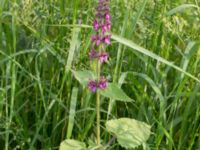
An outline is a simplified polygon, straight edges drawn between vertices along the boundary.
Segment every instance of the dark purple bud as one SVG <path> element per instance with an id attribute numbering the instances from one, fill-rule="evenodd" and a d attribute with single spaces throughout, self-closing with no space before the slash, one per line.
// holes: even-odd
<path id="1" fill-rule="evenodd" d="M 101 15 L 98 11 L 96 14 L 96 18 L 100 18 Z"/>
<path id="2" fill-rule="evenodd" d="M 100 63 L 103 63 L 107 61 L 108 59 L 108 53 L 104 52 L 103 52 L 99 55 L 99 59 Z"/>
<path id="3" fill-rule="evenodd" d="M 95 93 L 97 89 L 97 85 L 96 81 L 92 80 L 91 79 L 88 83 L 88 88 L 91 92 Z"/>
<path id="4" fill-rule="evenodd" d="M 108 5 L 104 7 L 104 11 L 108 13 L 109 13 L 110 9 Z"/>
<path id="5" fill-rule="evenodd" d="M 105 77 L 101 77 L 101 78 L 98 84 L 98 87 L 102 90 L 106 89 L 107 85 L 107 79 Z"/>
<path id="6" fill-rule="evenodd" d="M 92 49 L 89 53 L 89 55 L 90 59 L 94 59 L 98 57 L 98 52 L 96 50 Z"/>

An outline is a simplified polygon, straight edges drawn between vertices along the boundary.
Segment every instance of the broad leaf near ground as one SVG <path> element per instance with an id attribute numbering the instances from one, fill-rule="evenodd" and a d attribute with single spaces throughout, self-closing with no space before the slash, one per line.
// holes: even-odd
<path id="1" fill-rule="evenodd" d="M 101 90 L 100 93 L 102 95 L 111 99 L 119 100 L 120 101 L 129 102 L 134 101 L 129 97 L 128 97 L 124 91 L 120 88 L 119 88 L 117 84 L 113 83 L 109 83 L 107 88 L 105 90 Z"/>
<path id="2" fill-rule="evenodd" d="M 115 135 L 120 145 L 125 148 L 135 148 L 139 146 L 147 141 L 150 135 L 150 126 L 143 122 L 128 118 L 119 118 L 121 119 L 117 119 L 111 120 L 106 122 L 106 127 L 107 131 Z"/>
<path id="3" fill-rule="evenodd" d="M 80 83 L 81 84 L 84 86 L 87 86 L 89 80 L 94 80 L 95 78 L 94 73 L 93 75 L 92 71 L 86 70 L 82 70 L 84 71 L 72 71 L 75 77 Z"/>
<path id="4" fill-rule="evenodd" d="M 87 150 L 85 143 L 79 141 L 68 139 L 66 140 L 64 140 L 61 144 L 59 150 Z"/>

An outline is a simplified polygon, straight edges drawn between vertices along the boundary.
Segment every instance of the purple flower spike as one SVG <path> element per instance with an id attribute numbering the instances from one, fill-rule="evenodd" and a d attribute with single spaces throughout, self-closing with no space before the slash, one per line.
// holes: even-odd
<path id="1" fill-rule="evenodd" d="M 91 92 L 95 93 L 97 89 L 97 85 L 96 81 L 92 80 L 90 80 L 88 84 L 88 87 Z"/>
<path id="2" fill-rule="evenodd" d="M 99 89 L 103 90 L 106 89 L 107 85 L 107 79 L 105 77 L 101 77 L 101 78 L 98 84 Z"/>
<path id="3" fill-rule="evenodd" d="M 101 63 L 103 63 L 107 61 L 108 59 L 108 53 L 104 52 L 102 52 L 99 57 L 100 64 Z"/>
<path id="4" fill-rule="evenodd" d="M 99 24 L 97 20 L 94 20 L 93 27 L 96 32 L 99 28 Z"/>
<path id="5" fill-rule="evenodd" d="M 104 63 L 109 60 L 108 59 L 109 55 L 105 51 L 106 45 L 109 45 L 111 42 L 111 35 L 109 35 L 109 31 L 111 30 L 111 21 L 110 10 L 109 3 L 110 5 L 110 0 L 98 0 L 98 5 L 96 8 L 96 12 L 94 12 L 96 15 L 93 24 L 93 29 L 95 32 L 95 36 L 94 34 L 91 38 L 91 49 L 89 53 L 90 60 L 94 60 L 94 59 L 98 61 L 94 63 L 100 63 L 100 64 Z M 89 80 L 88 85 L 88 89 L 92 92 L 94 93 L 99 89 L 103 90 L 106 89 L 108 83 L 106 78 L 105 77 L 101 77 L 96 80 Z"/>

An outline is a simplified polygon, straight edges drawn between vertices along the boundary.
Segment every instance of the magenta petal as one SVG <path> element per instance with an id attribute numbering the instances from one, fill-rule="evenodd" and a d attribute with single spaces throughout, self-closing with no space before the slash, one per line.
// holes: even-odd
<path id="1" fill-rule="evenodd" d="M 91 36 L 91 38 L 92 42 L 96 42 L 95 43 L 97 46 L 101 44 L 101 40 L 99 35 L 95 35 Z"/>
<path id="2" fill-rule="evenodd" d="M 103 33 L 107 32 L 107 25 L 105 23 L 102 27 L 102 29 Z"/>
<path id="3" fill-rule="evenodd" d="M 100 45 L 101 41 L 100 37 L 98 35 L 96 38 L 96 44 L 97 46 Z"/>
<path id="4" fill-rule="evenodd" d="M 93 27 L 96 32 L 99 28 L 99 24 L 97 20 L 94 20 Z"/>
<path id="5" fill-rule="evenodd" d="M 111 28 L 111 24 L 109 22 L 107 25 L 107 29 L 110 30 Z"/>
<path id="6" fill-rule="evenodd" d="M 103 63 L 107 61 L 108 59 L 108 53 L 102 52 L 99 57 L 100 64 L 101 63 Z"/>
<path id="7" fill-rule="evenodd" d="M 111 35 L 108 35 L 104 37 L 103 42 L 107 44 L 108 46 L 110 43 L 110 41 Z"/>
<path id="8" fill-rule="evenodd" d="M 110 16 L 107 12 L 105 15 L 105 17 L 106 21 L 110 21 Z"/>

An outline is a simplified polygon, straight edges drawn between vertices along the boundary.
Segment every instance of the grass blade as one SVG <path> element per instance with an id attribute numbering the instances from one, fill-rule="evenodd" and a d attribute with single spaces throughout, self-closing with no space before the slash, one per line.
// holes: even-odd
<path id="1" fill-rule="evenodd" d="M 169 16 L 170 16 L 174 14 L 179 12 L 183 12 L 185 9 L 192 8 L 200 8 L 196 5 L 192 4 L 183 4 L 171 10 L 166 14 Z"/>
<path id="2" fill-rule="evenodd" d="M 133 49 L 143 54 L 152 58 L 169 66 L 173 68 L 182 73 L 183 73 L 194 80 L 200 83 L 200 80 L 191 74 L 185 71 L 181 68 L 175 65 L 171 62 L 170 62 L 167 60 L 159 56 L 144 48 L 140 46 L 129 40 L 115 34 L 112 34 L 112 39 L 113 39 Z"/>

